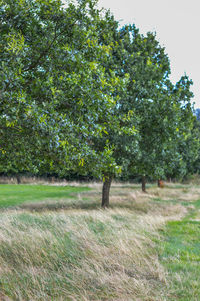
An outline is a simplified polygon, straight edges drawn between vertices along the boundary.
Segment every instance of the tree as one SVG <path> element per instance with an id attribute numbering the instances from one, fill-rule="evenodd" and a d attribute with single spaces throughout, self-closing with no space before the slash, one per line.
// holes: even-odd
<path id="1" fill-rule="evenodd" d="M 2 150 L 3 158 L 18 170 L 34 169 L 39 172 L 45 168 L 63 175 L 69 170 L 78 171 L 82 174 L 92 170 L 95 175 L 101 176 L 109 164 L 116 172 L 119 168 L 111 155 L 113 146 L 103 137 L 108 134 L 107 128 L 111 128 L 115 131 L 119 126 L 114 114 L 118 92 L 122 90 L 126 83 L 126 77 L 122 78 L 117 77 L 113 71 L 106 72 L 102 62 L 107 60 L 110 54 L 112 45 L 100 43 L 96 29 L 97 24 L 95 19 L 103 19 L 98 11 L 94 9 L 95 1 L 79 1 L 76 5 L 71 3 L 64 7 L 60 0 L 46 1 L 39 0 L 23 1 L 3 0 L 0 15 L 2 21 L 1 50 L 1 73 L 3 80 L 1 84 L 1 109 L 2 138 L 4 141 Z M 94 140 L 99 138 L 104 140 L 103 148 L 97 152 L 94 146 Z M 10 137 L 18 137 L 14 149 Z M 31 134 L 32 140 L 28 139 Z"/>
<path id="2" fill-rule="evenodd" d="M 168 177 L 175 177 L 182 178 L 188 174 L 193 172 L 193 167 L 196 160 L 198 156 L 199 144 L 198 132 L 195 126 L 195 118 L 191 101 L 193 94 L 190 90 L 190 86 L 192 85 L 192 82 L 186 75 L 181 77 L 181 78 L 172 89 L 172 96 L 174 100 L 173 105 L 173 109 L 170 114 L 171 118 L 170 122 L 174 124 L 174 130 L 171 136 L 171 142 L 169 145 L 168 155 L 165 159 L 167 164 L 166 173 Z"/>
<path id="3" fill-rule="evenodd" d="M 121 108 L 127 110 L 133 109 L 138 119 L 138 129 L 140 137 L 138 144 L 139 151 L 137 156 L 133 153 L 129 158 L 129 171 L 142 175 L 142 188 L 145 192 L 145 177 L 148 175 L 154 175 L 162 172 L 162 169 L 156 165 L 158 155 L 162 149 L 162 145 L 166 139 L 165 133 L 166 129 L 162 121 L 162 116 L 168 104 L 165 91 L 165 83 L 170 71 L 169 62 L 168 58 L 164 51 L 164 48 L 161 47 L 156 39 L 155 34 L 149 33 L 145 36 L 141 35 L 136 27 L 134 25 L 130 26 L 126 26 L 121 29 L 120 33 L 123 43 L 125 51 L 122 55 L 118 57 L 122 72 L 127 72 L 129 75 L 129 83 L 127 87 L 127 92 L 125 96 L 121 101 Z"/>
<path id="4" fill-rule="evenodd" d="M 190 90 L 191 81 L 185 75 L 175 86 L 169 81 L 170 67 L 168 58 L 165 53 L 165 49 L 161 47 L 156 39 L 155 34 L 149 33 L 145 36 L 139 34 L 139 30 L 134 26 L 126 26 L 121 30 L 121 34 L 126 52 L 124 56 L 121 56 L 121 71 L 129 73 L 129 83 L 126 96 L 122 101 L 122 106 L 133 108 L 138 119 L 138 129 L 140 137 L 138 141 L 139 145 L 139 149 L 138 156 L 132 156 L 131 169 L 133 173 L 142 175 L 142 190 L 145 191 L 145 180 L 146 176 L 159 179 L 164 178 L 169 171 L 169 166 L 177 166 L 177 162 L 186 162 L 186 158 L 180 148 L 180 141 L 185 143 L 191 135 L 191 130 L 193 126 L 193 117 L 191 103 L 192 94 Z M 195 160 L 195 153 L 198 147 L 198 143 L 194 143 L 190 157 L 190 161 Z"/>
<path id="5" fill-rule="evenodd" d="M 99 11 L 92 11 L 92 15 L 95 16 L 95 22 L 98 41 L 101 45 L 103 44 L 110 48 L 109 56 L 103 60 L 100 58 L 99 62 L 104 68 L 106 76 L 110 77 L 111 74 L 115 74 L 118 83 L 122 82 L 119 89 L 114 88 L 110 90 L 110 94 L 114 101 L 114 106 L 106 113 L 98 117 L 99 122 L 107 127 L 100 137 L 92 137 L 92 144 L 96 154 L 104 159 L 100 172 L 103 178 L 102 201 L 102 207 L 109 207 L 109 193 L 112 180 L 115 177 L 123 170 L 124 171 L 128 168 L 129 162 L 129 157 L 137 154 L 138 150 L 137 145 L 138 138 L 137 125 L 137 117 L 133 108 L 122 106 L 122 101 L 127 92 L 127 87 L 129 83 L 129 74 L 124 71 L 122 66 L 120 57 L 124 55 L 125 51 L 118 27 L 118 23 L 114 19 L 112 15 L 107 11 L 103 19 L 100 16 Z M 106 117 L 109 112 L 109 118 Z"/>

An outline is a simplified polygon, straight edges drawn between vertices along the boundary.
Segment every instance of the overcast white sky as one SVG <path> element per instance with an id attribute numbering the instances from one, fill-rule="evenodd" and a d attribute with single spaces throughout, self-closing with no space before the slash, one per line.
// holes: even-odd
<path id="1" fill-rule="evenodd" d="M 174 83 L 179 80 L 181 76 L 185 73 L 193 80 L 193 85 L 192 89 L 194 96 L 195 108 L 200 107 L 200 0 L 99 0 L 99 7 L 109 8 L 117 20 L 121 20 L 120 24 L 135 24 L 140 30 L 140 32 L 144 34 L 149 31 L 156 31 L 158 39 L 161 45 L 165 47 L 171 63 L 171 79 Z"/>

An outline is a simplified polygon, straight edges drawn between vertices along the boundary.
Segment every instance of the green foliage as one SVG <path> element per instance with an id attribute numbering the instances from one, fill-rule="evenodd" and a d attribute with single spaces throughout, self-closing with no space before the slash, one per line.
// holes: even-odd
<path id="1" fill-rule="evenodd" d="M 138 128 L 139 134 L 138 147 L 139 149 L 138 156 L 132 155 L 132 173 L 143 175 L 147 175 L 154 178 L 165 178 L 166 175 L 183 175 L 188 172 L 189 164 L 189 160 L 192 164 L 196 157 L 199 146 L 199 140 L 197 138 L 191 146 L 190 140 L 194 139 L 195 134 L 192 130 L 194 121 L 192 107 L 190 101 L 192 94 L 190 91 L 191 82 L 186 75 L 174 86 L 169 79 L 170 70 L 169 61 L 163 49 L 156 40 L 156 36 L 149 32 L 146 37 L 140 35 L 138 30 L 133 26 L 126 26 L 121 31 L 123 38 L 126 55 L 121 59 L 125 70 L 129 75 L 130 81 L 127 89 L 127 93 L 123 101 L 122 107 L 127 106 L 134 108 L 135 113 L 138 118 Z"/>
<path id="2" fill-rule="evenodd" d="M 107 142 L 100 153 L 96 153 L 92 143 L 93 138 L 107 135 L 111 123 L 117 131 L 120 126 L 113 113 L 118 97 L 118 92 L 126 85 L 126 77 L 119 79 L 112 70 L 107 74 L 103 65 L 110 53 L 112 45 L 99 42 L 96 28 L 103 20 L 99 11 L 94 9 L 95 2 L 89 1 L 81 1 L 77 5 L 70 3 L 64 7 L 60 1 L 28 1 L 20 2 L 4 0 L 0 16 L 3 21 L 2 48 L 0 52 L 2 57 L 1 72 L 3 80 L 1 84 L 2 92 L 2 110 L 1 119 L 3 139 L 2 152 L 2 162 L 9 161 L 11 166 L 6 170 L 18 169 L 25 170 L 35 170 L 47 169 L 63 174 L 69 169 L 80 169 L 85 166 L 84 174 L 88 170 L 94 170 L 93 166 L 98 162 L 99 169 L 96 165 L 96 174 L 101 174 L 102 167 L 109 156 L 109 147 Z M 115 164 L 112 157 L 108 164 L 115 171 Z M 110 17 L 110 21 L 116 26 L 116 22 Z M 16 146 L 11 143 L 11 135 Z M 17 151 L 10 154 L 11 148 Z M 27 138 L 30 134 L 32 137 L 31 141 Z M 13 138 L 18 136 L 18 142 Z M 5 169 L 4 163 L 1 170 Z"/>
<path id="3" fill-rule="evenodd" d="M 192 95 L 190 91 L 191 82 L 186 75 L 174 86 L 169 80 L 170 68 L 168 57 L 153 33 L 148 33 L 144 37 L 133 24 L 120 29 L 112 14 L 108 11 L 103 12 L 96 7 L 96 1 L 91 0 L 63 3 L 59 0 L 2 0 L 0 11 L 1 26 L 0 47 L 0 74 L 1 78 L 0 89 L 1 93 L 0 104 L 1 108 L 0 119 L 0 172 L 13 173 L 29 171 L 35 174 L 44 172 L 55 173 L 63 177 L 70 171 L 85 175 L 89 173 L 99 178 L 106 174 L 113 177 L 123 173 L 131 173 L 156 177 L 164 177 L 169 174 L 184 176 L 190 169 L 190 164 L 198 157 L 199 141 L 197 133 L 193 128 L 192 108 L 190 102 Z"/>

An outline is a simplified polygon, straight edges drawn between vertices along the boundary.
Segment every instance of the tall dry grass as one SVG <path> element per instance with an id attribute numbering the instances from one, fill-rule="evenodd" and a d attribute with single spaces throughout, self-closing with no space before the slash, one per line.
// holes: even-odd
<path id="1" fill-rule="evenodd" d="M 167 273 L 159 262 L 155 242 L 160 239 L 159 232 L 168 220 L 181 218 L 185 213 L 185 209 L 180 204 L 156 204 L 151 201 L 152 196 L 156 195 L 157 189 L 152 190 L 148 195 L 134 190 L 130 187 L 125 189 L 120 186 L 115 186 L 111 198 L 112 208 L 105 210 L 98 209 L 88 210 L 73 209 L 54 212 L 45 211 L 40 213 L 32 213 L 27 210 L 7 211 L 0 214 L 0 267 L 1 291 L 0 300 L 34 301 L 39 300 L 75 300 L 79 301 L 102 300 L 128 301 L 133 300 L 166 300 L 168 293 Z M 95 199 L 99 198 L 100 188 L 98 184 L 93 193 L 88 192 L 83 194 Z"/>

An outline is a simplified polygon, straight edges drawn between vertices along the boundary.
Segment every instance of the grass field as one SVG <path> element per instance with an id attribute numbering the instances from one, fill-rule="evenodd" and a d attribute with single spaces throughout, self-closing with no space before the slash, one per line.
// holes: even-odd
<path id="1" fill-rule="evenodd" d="M 75 186 L 4 185 L 0 185 L 0 300 L 44 301 L 57 300 L 111 300 L 116 301 L 143 300 L 150 301 L 179 300 L 198 301 L 200 294 L 200 200 L 200 188 L 189 185 L 170 185 L 163 189 L 159 189 L 155 186 L 150 186 L 147 194 L 142 193 L 139 186 L 135 185 L 114 183 L 111 190 L 111 208 L 104 210 L 100 209 L 101 186 L 96 184 L 89 187 Z"/>
<path id="2" fill-rule="evenodd" d="M 13 185 L 5 184 L 0 186 L 0 208 L 14 207 L 19 206 L 23 204 L 37 203 L 42 202 L 48 203 L 48 201 L 54 201 L 59 200 L 59 203 L 61 203 L 61 200 L 66 199 L 77 200 L 77 194 L 90 189 L 86 187 L 64 186 L 39 185 Z"/>

